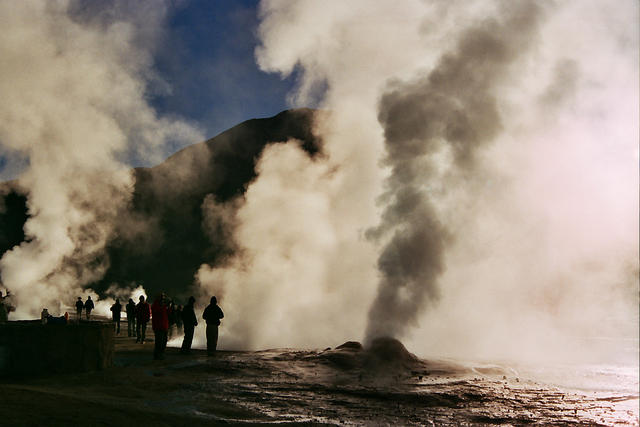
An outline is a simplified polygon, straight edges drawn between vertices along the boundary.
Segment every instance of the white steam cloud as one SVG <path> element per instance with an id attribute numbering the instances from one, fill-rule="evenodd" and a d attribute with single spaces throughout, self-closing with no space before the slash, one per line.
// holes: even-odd
<path id="1" fill-rule="evenodd" d="M 99 22 L 90 22 L 74 11 L 74 2 L 29 0 L 24 2 L 0 1 L 0 20 L 3 30 L 0 40 L 0 64 L 2 103 L 0 107 L 0 142 L 3 151 L 28 160 L 28 165 L 17 181 L 27 192 L 30 218 L 25 225 L 26 241 L 5 254 L 0 262 L 3 285 L 13 293 L 17 307 L 16 318 L 37 316 L 44 305 L 51 311 L 72 303 L 85 285 L 100 278 L 110 262 L 104 255 L 104 246 L 112 236 L 118 213 L 129 201 L 133 183 L 130 168 L 121 160 L 133 155 L 146 161 L 156 161 L 162 157 L 168 144 L 183 144 L 201 139 L 200 133 L 186 123 L 159 118 L 145 98 L 148 80 L 151 75 L 151 49 L 154 33 L 147 29 L 160 27 L 165 9 L 162 3 L 155 2 L 156 8 L 142 2 L 127 22 L 117 18 L 117 13 Z"/>
<path id="2" fill-rule="evenodd" d="M 247 190 L 244 203 L 237 213 L 235 220 L 235 238 L 240 244 L 239 255 L 234 257 L 222 268 L 201 267 L 198 277 L 207 292 L 217 295 L 225 313 L 221 342 L 227 348 L 255 348 L 291 346 L 330 345 L 337 339 L 348 339 L 351 328 L 362 329 L 365 319 L 351 316 L 347 310 L 350 303 L 357 314 L 361 312 L 359 272 L 350 270 L 357 266 L 357 260 L 336 260 L 340 254 L 335 249 L 347 243 L 341 241 L 336 225 L 339 220 L 333 210 L 331 188 L 335 178 L 326 161 L 313 161 L 293 141 L 286 144 L 274 144 L 266 148 L 257 166 L 259 177 Z M 328 260 L 333 260 L 334 270 L 329 270 Z"/>
<path id="3" fill-rule="evenodd" d="M 572 351 L 610 360 L 623 354 L 619 344 L 638 337 L 638 3 L 633 1 L 491 2 L 366 1 L 332 2 L 264 0 L 261 4 L 260 46 L 255 54 L 263 70 L 288 75 L 296 68 L 301 73 L 300 86 L 291 99 L 299 105 L 321 97 L 324 112 L 317 120 L 316 131 L 323 139 L 323 156 L 310 160 L 295 143 L 267 148 L 259 162 L 259 175 L 250 186 L 233 222 L 238 255 L 219 268 L 202 267 L 199 276 L 205 294 L 217 293 L 226 314 L 221 331 L 222 347 L 325 346 L 369 335 L 394 334 L 420 354 L 535 357 L 543 352 L 566 355 Z M 436 251 L 411 251 L 413 266 L 435 265 L 433 272 L 398 283 L 398 293 L 384 294 L 388 277 L 384 265 L 394 268 L 407 260 L 404 255 L 378 259 L 393 236 L 413 230 L 424 237 L 440 227 L 447 236 Z M 409 138 L 415 152 L 399 163 L 388 142 L 412 131 L 408 125 L 422 127 Z M 406 192 L 395 184 L 408 182 L 417 189 L 415 211 L 393 209 Z M 411 313 L 393 299 L 413 304 Z M 366 241 L 366 231 L 378 238 L 377 243 Z M 631 358 L 637 358 L 637 340 L 633 341 Z"/>

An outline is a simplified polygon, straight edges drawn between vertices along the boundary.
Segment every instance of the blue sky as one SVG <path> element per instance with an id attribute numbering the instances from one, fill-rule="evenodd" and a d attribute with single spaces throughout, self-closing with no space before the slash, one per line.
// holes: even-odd
<path id="1" fill-rule="evenodd" d="M 191 0 L 174 7 L 169 13 L 166 31 L 163 41 L 155 53 L 155 68 L 171 88 L 171 93 L 152 97 L 152 105 L 162 114 L 177 115 L 196 122 L 203 129 L 206 136 L 211 137 L 242 121 L 252 118 L 271 116 L 287 108 L 286 96 L 295 84 L 295 75 L 284 80 L 278 75 L 266 73 L 258 69 L 253 54 L 257 43 L 256 31 L 258 23 L 257 8 L 258 0 Z"/>
<path id="2" fill-rule="evenodd" d="M 53 123 L 71 120 L 58 115 L 60 108 L 54 106 L 53 111 L 43 112 L 44 106 L 50 103 L 55 106 L 57 93 L 49 89 L 58 85 L 67 96 L 65 101 L 81 111 L 92 104 L 82 95 L 72 99 L 70 95 L 87 86 L 104 84 L 117 86 L 118 81 L 106 83 L 99 80 L 107 75 L 133 76 L 144 88 L 144 108 L 151 107 L 160 119 L 167 119 L 169 123 L 187 122 L 194 131 L 194 138 L 159 140 L 157 146 L 163 147 L 160 156 L 147 157 L 146 153 L 137 151 L 139 135 L 124 125 L 129 147 L 118 159 L 131 166 L 153 166 L 187 144 L 193 144 L 212 137 L 248 119 L 272 116 L 290 107 L 286 97 L 296 85 L 297 72 L 286 78 L 261 71 L 256 64 L 254 52 L 258 44 L 258 0 L 69 0 L 69 5 L 45 2 L 12 6 L 18 12 L 6 13 L 10 26 L 5 32 L 14 36 L 3 39 L 6 74 L 2 76 L 8 81 L 20 81 L 26 75 L 28 90 L 37 92 L 30 103 L 6 104 L 8 118 L 17 115 L 31 123 L 37 123 L 47 116 Z M 0 180 L 16 179 L 31 163 L 30 153 L 37 149 L 38 141 L 27 141 L 19 126 L 9 120 L 0 124 L 4 140 L 0 141 Z M 142 75 L 129 69 L 127 54 L 143 55 Z M 101 58 L 101 49 L 110 52 L 124 50 L 124 62 L 113 62 L 108 54 Z M 100 43 L 112 29 L 116 35 L 120 30 L 128 45 L 119 47 L 117 35 L 107 40 L 108 46 Z M 126 108 L 127 100 L 119 99 L 113 107 L 105 107 L 105 111 Z M 67 91 L 63 87 L 72 76 L 77 79 L 72 91 Z M 16 84 L 6 90 L 16 91 L 16 98 L 26 98 Z M 83 59 L 94 54 L 93 60 L 82 63 L 76 56 L 76 48 Z M 131 27 L 113 29 L 112 24 L 127 22 Z M 80 31 L 68 22 L 67 16 L 85 30 Z M 82 74 L 83 66 L 95 74 Z M 67 64 L 65 69 L 54 69 L 62 63 Z M 144 120 L 131 120 L 144 127 Z M 135 98 L 141 96 L 135 91 L 129 94 Z M 40 37 L 29 38 L 23 34 L 34 34 Z M 81 122 L 83 118 L 75 117 L 71 121 Z M 20 68 L 23 63 L 36 65 Z M 140 109 L 126 113 L 136 115 Z M 75 129 L 67 122 L 67 130 Z M 12 128 L 14 132 L 12 137 L 7 136 Z M 151 125 L 162 125 L 162 120 Z"/>

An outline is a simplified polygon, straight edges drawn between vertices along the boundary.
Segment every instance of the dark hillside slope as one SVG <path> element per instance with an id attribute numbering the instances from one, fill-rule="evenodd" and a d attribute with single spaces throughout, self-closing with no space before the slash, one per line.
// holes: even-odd
<path id="1" fill-rule="evenodd" d="M 320 149 L 320 143 L 312 133 L 314 110 L 298 109 L 285 111 L 271 118 L 248 120 L 205 142 L 190 146 L 174 154 L 161 164 L 151 168 L 136 168 L 135 173 L 135 187 L 131 205 L 119 218 L 116 235 L 107 248 L 106 254 L 110 266 L 102 280 L 91 285 L 97 292 L 103 292 L 113 283 L 123 286 L 142 284 L 151 296 L 162 290 L 176 297 L 183 297 L 189 293 L 195 273 L 202 263 L 214 264 L 232 250 L 223 229 L 213 236 L 203 229 L 202 203 L 210 193 L 217 203 L 224 203 L 243 193 L 248 185 L 255 177 L 255 164 L 267 144 L 287 141 L 291 139 L 299 140 L 302 148 L 313 157 Z M 15 192 L 3 197 L 7 208 L 0 215 L 0 241 L 2 253 L 25 238 L 21 233 L 26 216 L 25 197 L 20 195 L 16 200 Z"/>
<path id="2" fill-rule="evenodd" d="M 27 219 L 27 212 L 26 199 L 24 195 L 24 191 L 19 188 L 16 181 L 10 181 L 1 184 L 0 189 L 0 254 L 2 254 L 15 246 L 20 244 L 25 238 L 23 227 Z"/>

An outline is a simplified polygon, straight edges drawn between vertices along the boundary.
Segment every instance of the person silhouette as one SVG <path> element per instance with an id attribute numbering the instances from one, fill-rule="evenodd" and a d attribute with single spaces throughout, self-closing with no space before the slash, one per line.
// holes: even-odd
<path id="1" fill-rule="evenodd" d="M 1 290 L 0 293 L 0 323 L 3 323 L 8 322 L 8 313 L 9 311 L 5 303 L 5 297 L 3 297 L 2 292 Z"/>
<path id="2" fill-rule="evenodd" d="M 87 300 L 84 304 L 85 311 L 87 320 L 90 320 L 91 312 L 95 307 L 92 298 L 91 300 L 91 296 L 89 296 L 88 295 Z"/>
<path id="3" fill-rule="evenodd" d="M 84 309 L 84 304 L 82 301 L 81 297 L 79 296 L 77 299 L 75 306 L 76 306 L 77 319 L 78 323 L 81 319 L 82 313 L 83 307 Z"/>
<path id="4" fill-rule="evenodd" d="M 168 340 L 172 337 L 176 328 L 176 310 L 175 303 L 171 300 L 165 297 L 165 304 L 168 309 Z"/>
<path id="5" fill-rule="evenodd" d="M 126 306 L 127 321 L 128 331 L 128 336 L 131 337 L 135 334 L 137 335 L 136 328 L 136 307 L 135 303 L 131 297 Z"/>
<path id="6" fill-rule="evenodd" d="M 116 299 L 114 304 L 112 305 L 110 309 L 112 313 L 112 318 L 113 320 L 116 324 L 116 334 L 119 334 L 120 332 L 121 308 L 122 309 L 120 302 L 119 304 L 119 299 Z"/>
<path id="7" fill-rule="evenodd" d="M 195 314 L 194 307 L 195 299 L 192 295 L 188 301 L 187 305 L 183 308 L 181 313 L 184 330 L 184 336 L 182 345 L 181 349 L 181 353 L 186 354 L 190 352 L 195 328 L 197 325 L 197 318 Z"/>
<path id="8" fill-rule="evenodd" d="M 171 309 L 167 304 L 167 299 L 164 293 L 162 293 L 156 298 L 151 307 L 152 315 L 152 327 L 155 335 L 154 348 L 154 359 L 159 360 L 163 359 L 168 337 L 169 321 L 169 317 L 171 313 Z"/>
<path id="9" fill-rule="evenodd" d="M 177 333 L 178 335 L 183 334 L 183 322 L 182 317 L 183 307 L 182 305 L 178 305 L 175 310 L 175 317 L 176 327 Z"/>
<path id="10" fill-rule="evenodd" d="M 151 312 L 149 304 L 145 300 L 145 296 L 140 296 L 139 302 L 136 306 L 136 317 L 137 337 L 136 342 L 144 343 L 146 336 L 146 332 L 147 324 L 151 316 Z"/>
<path id="11" fill-rule="evenodd" d="M 207 352 L 209 356 L 213 356 L 216 350 L 218 338 L 218 328 L 224 315 L 221 309 L 217 304 L 217 297 L 211 296 L 210 305 L 206 307 L 203 313 L 203 319 L 205 319 L 207 326 L 206 330 L 207 344 Z"/>

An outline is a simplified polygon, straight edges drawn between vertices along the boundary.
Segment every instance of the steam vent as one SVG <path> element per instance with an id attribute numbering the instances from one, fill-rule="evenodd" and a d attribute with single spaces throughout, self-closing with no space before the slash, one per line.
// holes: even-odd
<path id="1" fill-rule="evenodd" d="M 68 372 L 80 372 L 103 369 L 111 366 L 113 362 L 114 348 L 114 328 L 111 323 L 101 322 L 82 322 L 78 324 L 43 324 L 39 321 L 12 321 L 0 325 L 0 376 L 20 376 Z"/>

